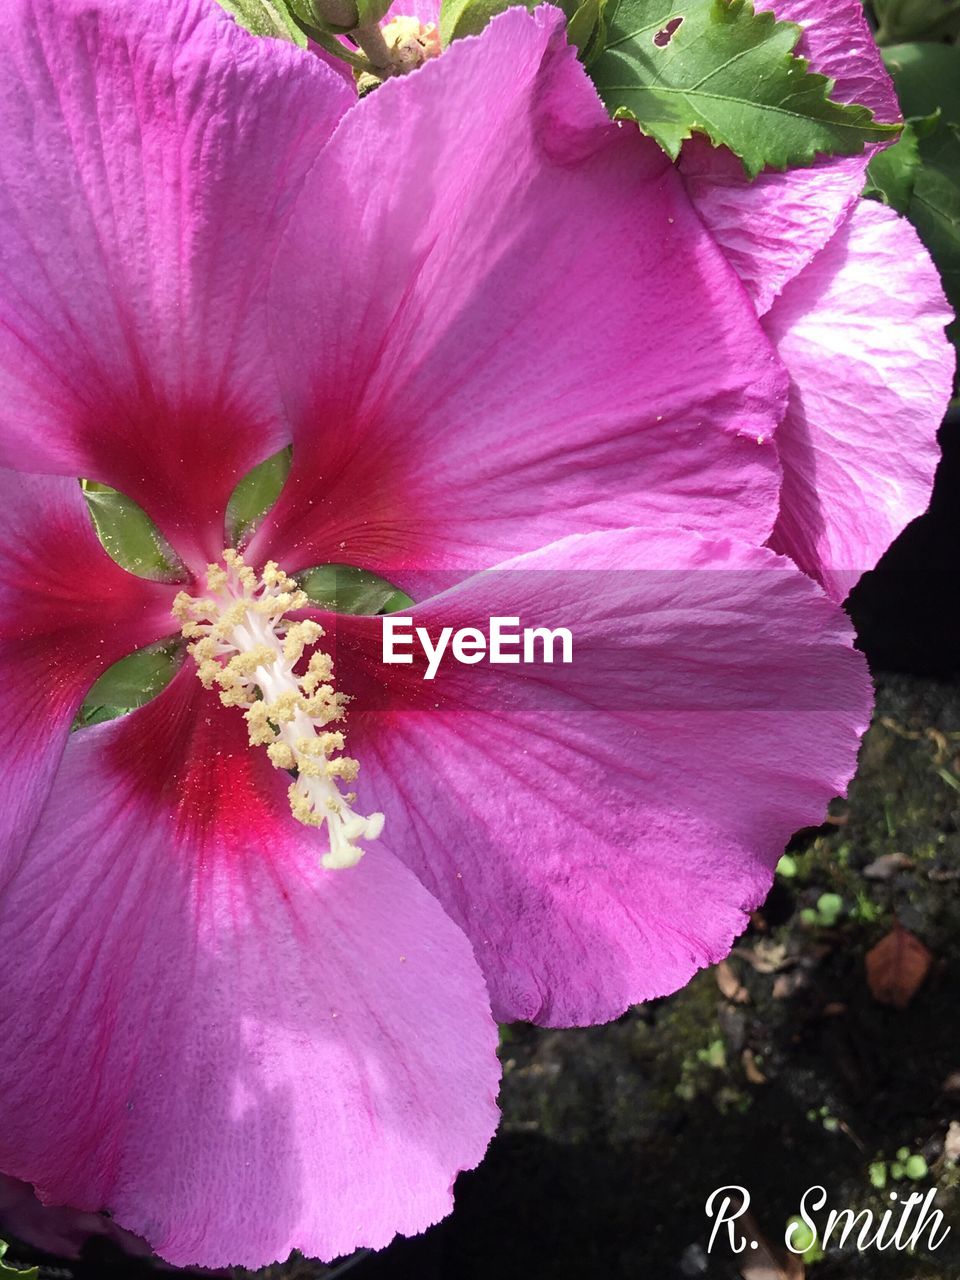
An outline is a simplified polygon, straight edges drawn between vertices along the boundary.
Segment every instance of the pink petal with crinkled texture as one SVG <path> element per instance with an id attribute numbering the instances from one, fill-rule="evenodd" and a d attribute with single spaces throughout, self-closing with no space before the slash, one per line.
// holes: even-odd
<path id="1" fill-rule="evenodd" d="M 347 114 L 307 180 L 273 276 L 271 339 L 294 432 L 293 469 L 285 491 L 251 550 L 258 557 L 273 555 L 290 568 L 331 561 L 367 567 L 400 581 L 414 569 L 473 570 L 573 531 L 661 520 L 766 539 L 773 517 L 770 483 L 778 484 L 769 437 L 783 404 L 784 376 L 731 272 L 695 215 L 667 158 L 637 131 L 612 125 L 564 36 L 561 13 L 545 6 L 532 15 L 517 7 L 493 19 L 481 36 L 462 40 L 411 75 L 388 82 Z M 309 240 L 314 253 L 306 259 L 292 250 Z"/>
<path id="2" fill-rule="evenodd" d="M 62 478 L 31 476 L 0 469 L 0 677 L 8 708 L 0 726 L 0 885 L 35 823 L 59 761 L 73 719 L 86 692 L 107 667 L 134 650 L 163 638 L 176 628 L 170 610 L 176 588 L 132 576 L 110 560 L 97 538 L 78 482 Z"/>
<path id="3" fill-rule="evenodd" d="M 137 713 L 73 736 L 35 839 L 2 898 L 2 933 L 27 940 L 11 951 L 0 974 L 0 1169 L 36 1185 L 43 1200 L 105 1210 L 175 1264 L 262 1266 L 296 1249 L 324 1259 L 422 1230 L 449 1211 L 454 1175 L 479 1161 L 496 1124 L 496 1036 L 485 987 L 468 941 L 408 870 L 376 846 L 348 873 L 320 869 L 321 834 L 293 822 L 282 779 L 260 750 L 249 749 L 240 713 L 224 710 L 187 667 L 162 696 Z"/>
<path id="4" fill-rule="evenodd" d="M 837 101 L 867 106 L 881 122 L 900 119 L 899 106 L 891 78 L 887 72 L 859 0 L 832 0 L 828 5 L 819 0 L 755 0 L 756 11 L 773 11 L 778 20 L 792 22 L 802 27 L 803 34 L 795 52 L 809 60 L 811 69 L 832 79 L 836 83 L 831 95 Z"/>
<path id="5" fill-rule="evenodd" d="M 688 191 L 701 216 L 739 275 L 761 314 L 767 311 L 780 291 L 830 239 L 862 190 L 866 166 L 878 147 L 870 146 L 858 157 L 822 157 L 811 167 L 782 172 L 766 171 L 754 183 L 747 180 L 739 161 L 726 149 L 713 149 L 703 137 L 684 145 L 680 167 Z M 812 69 L 836 81 L 832 96 L 838 101 L 866 105 L 885 123 L 901 119 L 893 86 L 864 16 L 861 0 L 760 0 L 756 8 L 774 11 L 778 19 L 799 23 L 805 30 L 796 52 L 809 59 Z"/>
<path id="6" fill-rule="evenodd" d="M 835 599 L 843 599 L 864 571 L 873 566 L 907 523 L 926 509 L 939 456 L 937 430 L 951 395 L 955 356 L 943 328 L 952 318 L 935 267 L 910 224 L 876 202 L 862 201 L 827 248 L 789 285 L 764 322 L 790 372 L 792 384 L 788 413 L 776 436 L 784 468 L 781 512 L 771 544 L 824 584 Z"/>
<path id="7" fill-rule="evenodd" d="M 337 619 L 337 684 L 352 693 L 348 745 L 362 765 L 357 786 L 362 806 L 387 815 L 382 841 L 415 872 L 469 935 L 492 990 L 495 1016 L 559 1026 L 612 1019 L 632 1003 L 668 993 L 724 955 L 772 884 L 774 866 L 795 829 L 822 821 L 829 798 L 843 791 L 855 767 L 859 738 L 869 719 L 871 685 L 844 613 L 787 560 L 737 542 L 705 542 L 693 534 L 625 532 L 576 536 L 478 576 L 409 610 L 435 640 L 441 626 L 488 628 L 491 615 L 573 632 L 571 665 L 462 666 L 448 655 L 434 680 L 423 680 L 424 664 L 381 666 L 381 619 Z"/>
<path id="8" fill-rule="evenodd" d="M 59 0 L 7 0 L 0 58 L 0 462 L 13 468 L 82 475 L 115 485 L 145 506 L 183 556 L 202 564 L 222 547 L 223 514 L 228 495 L 246 470 L 286 441 L 285 426 L 265 345 L 262 299 L 265 277 L 291 197 L 339 116 L 353 100 L 347 86 L 317 60 L 281 41 L 258 39 L 245 32 L 212 0 Z"/>

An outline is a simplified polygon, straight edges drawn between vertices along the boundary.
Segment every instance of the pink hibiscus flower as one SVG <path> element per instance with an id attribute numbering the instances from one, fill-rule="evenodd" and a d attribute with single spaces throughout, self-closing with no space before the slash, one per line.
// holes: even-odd
<path id="1" fill-rule="evenodd" d="M 735 155 L 697 136 L 684 146 L 679 168 L 692 201 L 740 277 L 790 377 L 790 400 L 775 437 L 783 476 L 780 513 L 770 545 L 789 556 L 841 601 L 908 523 L 927 508 L 939 455 L 936 432 L 952 393 L 955 356 L 942 331 L 952 319 L 933 264 L 911 225 L 891 210 L 860 197 L 874 146 L 855 157 L 824 157 L 809 169 L 769 172 L 750 182 Z M 756 0 L 756 7 L 804 27 L 796 52 L 835 82 L 834 98 L 869 106 L 881 122 L 901 120 L 895 92 L 859 0 Z M 395 0 L 384 25 L 410 13 L 430 33 L 439 20 L 438 0 Z"/>
<path id="2" fill-rule="evenodd" d="M 873 147 L 860 157 L 822 159 L 810 169 L 764 174 L 750 184 L 733 156 L 697 142 L 685 147 L 680 166 L 691 198 L 742 280 L 790 377 L 789 404 L 776 436 L 783 472 L 781 508 L 771 545 L 791 557 L 840 601 L 910 521 L 927 508 L 939 455 L 935 433 L 951 396 L 955 354 L 943 331 L 952 318 L 932 262 L 911 225 L 888 208 L 860 197 Z M 882 122 L 901 119 L 895 92 L 858 0 L 763 0 L 757 5 L 805 28 L 798 49 L 816 70 L 834 79 L 837 100 L 867 104 Z"/>
<path id="3" fill-rule="evenodd" d="M 10 945 L 0 972 L 0 1168 L 54 1203 L 110 1213 L 174 1264 L 261 1266 L 295 1248 L 326 1258 L 422 1229 L 450 1210 L 453 1177 L 480 1159 L 496 1122 L 496 1016 L 573 1024 L 611 1018 L 632 1002 L 671 990 L 724 953 L 768 888 L 783 842 L 846 786 L 869 710 L 869 684 L 842 613 L 791 563 L 762 548 L 777 515 L 780 475 L 771 436 L 782 413 L 787 379 L 749 301 L 664 157 L 635 132 L 611 126 L 565 39 L 557 10 L 507 12 L 483 34 L 361 101 L 320 61 L 245 34 L 210 0 L 172 0 L 157 11 L 134 0 L 11 0 L 0 62 L 0 663 L 17 710 L 0 732 L 0 929 Z M 410 614 L 432 634 L 497 615 L 577 628 L 572 667 L 455 667 L 428 684 L 420 664 L 387 669 L 380 661 L 380 619 L 331 617 L 307 608 L 284 574 L 344 561 L 382 573 L 418 599 Z M 108 558 L 94 534 L 76 477 L 112 484 L 146 507 L 183 562 L 177 583 L 134 578 Z M 166 690 L 139 712 L 68 735 L 85 690 L 118 657 L 183 629 L 194 649 Z M 243 552 L 251 572 L 224 553 L 226 503 L 241 476 L 290 440 L 294 465 L 280 499 Z"/>

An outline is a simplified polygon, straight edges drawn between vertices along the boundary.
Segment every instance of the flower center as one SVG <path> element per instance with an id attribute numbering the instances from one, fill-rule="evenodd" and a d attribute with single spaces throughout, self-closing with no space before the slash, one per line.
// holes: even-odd
<path id="1" fill-rule="evenodd" d="M 415 17 L 398 16 L 382 27 L 383 37 L 388 47 L 393 65 L 401 72 L 406 72 L 414 69 L 441 53 L 440 36 L 435 23 L 423 23 Z"/>
<path id="2" fill-rule="evenodd" d="M 314 620 L 292 621 L 287 615 L 308 605 L 308 596 L 272 562 L 268 562 L 259 578 L 236 551 L 227 549 L 223 555 L 224 567 L 208 565 L 206 584 L 208 595 L 198 598 L 181 591 L 172 606 L 198 667 L 198 675 L 205 688 L 219 687 L 222 704 L 243 709 L 251 745 L 265 747 L 274 767 L 297 773 L 288 793 L 293 817 L 308 826 L 327 826 L 330 848 L 321 861 L 328 870 L 354 866 L 364 854 L 357 842 L 380 837 L 385 817 L 379 812 L 366 817 L 354 813 L 355 793 L 341 793 L 340 782 L 352 783 L 359 773 L 359 762 L 343 754 L 344 732 L 329 727 L 343 720 L 348 697 L 332 688 L 332 659 L 325 653 L 314 648 L 302 676 L 294 672 L 306 653 L 323 636 L 323 630 Z"/>

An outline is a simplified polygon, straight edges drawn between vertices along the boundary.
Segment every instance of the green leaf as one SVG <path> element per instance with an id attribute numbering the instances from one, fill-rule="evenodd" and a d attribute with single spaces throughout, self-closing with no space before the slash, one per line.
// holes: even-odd
<path id="1" fill-rule="evenodd" d="M 122 567 L 139 576 L 154 579 L 167 579 L 176 575 L 178 567 L 177 557 L 154 523 L 138 504 L 120 492 L 100 483 L 82 480 L 81 485 L 99 538 L 109 555 Z"/>
<path id="2" fill-rule="evenodd" d="M 606 24 L 605 15 L 607 0 L 583 0 L 569 17 L 566 30 L 568 41 L 578 49 L 584 62 L 588 65 L 602 53 L 606 40 Z"/>
<path id="3" fill-rule="evenodd" d="M 864 191 L 865 196 L 878 199 L 903 215 L 907 212 L 912 198 L 917 174 L 921 164 L 918 133 L 913 123 L 909 121 L 904 126 L 901 136 L 895 145 L 880 152 L 873 158 L 868 169 L 866 185 Z"/>
<path id="4" fill-rule="evenodd" d="M 933 41 L 954 37 L 960 32 L 960 0 L 873 0 L 873 5 L 879 24 L 876 36 L 878 43 L 885 46 L 895 42 L 920 39 Z"/>
<path id="5" fill-rule="evenodd" d="M 290 471 L 292 453 L 290 448 L 286 447 L 254 468 L 240 481 L 229 501 L 227 512 L 227 527 L 230 540 L 236 544 L 246 537 L 276 502 Z"/>
<path id="6" fill-rule="evenodd" d="M 960 48 L 945 45 L 917 43 L 897 45 L 884 50 L 884 59 L 894 79 L 901 105 L 907 116 L 940 111 L 939 126 L 921 129 L 912 121 L 918 137 L 920 163 L 913 176 L 912 195 L 906 213 L 920 235 L 940 271 L 949 302 L 956 313 L 960 313 Z M 955 320 L 947 332 L 960 349 L 960 320 Z M 927 114 L 925 125 L 933 118 Z"/>
<path id="7" fill-rule="evenodd" d="M 821 1261 L 825 1256 L 820 1246 L 817 1234 L 804 1219 L 798 1216 L 788 1219 L 786 1239 L 791 1251 L 801 1256 L 806 1264 L 811 1266 L 817 1262 Z"/>
<path id="8" fill-rule="evenodd" d="M 948 299 L 955 312 L 960 315 L 960 126 L 951 123 L 944 126 L 921 144 L 922 164 L 916 176 L 908 215 L 931 254 L 940 272 Z M 960 321 L 955 321 L 949 330 L 954 341 L 960 343 Z"/>
<path id="9" fill-rule="evenodd" d="M 511 7 L 516 7 L 516 0 L 442 0 L 439 18 L 439 30 L 442 47 L 445 47 L 454 40 L 469 35 L 479 34 L 486 26 L 491 18 Z M 533 10 L 537 0 L 530 0 L 524 7 Z"/>
<path id="10" fill-rule="evenodd" d="M 299 584 L 311 600 L 335 612 L 371 616 L 408 608 L 412 602 L 411 598 L 384 579 L 372 573 L 351 566 L 326 565 L 311 569 L 297 576 Z"/>
<path id="11" fill-rule="evenodd" d="M 220 5 L 235 18 L 241 26 L 256 35 L 284 39 L 305 47 L 307 43 L 306 37 L 292 17 L 284 0 L 219 0 Z"/>
<path id="12" fill-rule="evenodd" d="M 777 22 L 772 12 L 755 13 L 750 0 L 608 0 L 606 49 L 591 66 L 591 74 L 614 117 L 633 119 L 675 159 L 683 142 L 696 132 L 705 134 L 714 145 L 726 145 L 739 157 L 751 178 L 767 167 L 778 169 L 812 164 L 820 154 L 858 155 L 867 143 L 893 140 L 900 126 L 879 124 L 865 106 L 838 104 L 829 98 L 833 82 L 808 70 L 807 60 L 792 55 L 802 31 L 796 24 Z"/>
<path id="13" fill-rule="evenodd" d="M 960 47 L 933 43 L 907 43 L 886 48 L 883 52 L 884 61 L 894 80 L 899 100 L 906 117 L 928 116 L 939 109 L 945 121 L 960 124 Z"/>
<path id="14" fill-rule="evenodd" d="M 8 1248 L 6 1241 L 0 1240 L 0 1278 L 11 1277 L 15 1277 L 19 1280 L 38 1280 L 39 1274 L 38 1269 L 34 1267 L 24 1271 L 13 1268 L 7 1265 L 4 1261 Z"/>
<path id="15" fill-rule="evenodd" d="M 442 47 L 446 47 L 454 40 L 470 35 L 479 34 L 493 17 L 511 7 L 524 7 L 532 11 L 540 0 L 442 0 L 439 18 L 439 29 Z M 608 0 L 555 0 L 568 19 L 566 30 L 568 41 L 578 49 L 581 57 L 587 63 L 602 51 L 605 29 L 604 14 Z"/>
<path id="16" fill-rule="evenodd" d="M 819 922 L 827 927 L 831 927 L 836 923 L 843 911 L 843 899 L 835 893 L 824 893 L 818 898 L 817 907 Z"/>

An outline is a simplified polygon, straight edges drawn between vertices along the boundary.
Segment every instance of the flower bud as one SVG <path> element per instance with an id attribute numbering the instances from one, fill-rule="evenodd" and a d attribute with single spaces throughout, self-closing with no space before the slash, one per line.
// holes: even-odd
<path id="1" fill-rule="evenodd" d="M 389 7 L 389 0 L 310 0 L 311 7 L 317 20 L 329 30 L 338 33 L 349 32 L 378 23 L 386 13 Z"/>

